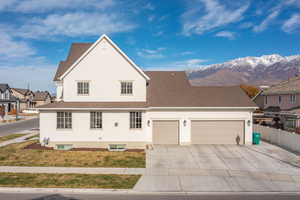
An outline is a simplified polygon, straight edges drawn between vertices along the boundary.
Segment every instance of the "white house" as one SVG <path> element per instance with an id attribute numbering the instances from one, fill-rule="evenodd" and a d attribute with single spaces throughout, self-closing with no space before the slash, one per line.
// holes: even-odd
<path id="1" fill-rule="evenodd" d="M 148 144 L 175 144 L 179 145 L 200 144 L 236 144 L 237 139 L 242 144 L 252 144 L 252 113 L 257 106 L 249 99 L 239 87 L 201 87 L 191 86 L 184 71 L 143 71 L 104 34 L 94 43 L 78 43 L 72 44 L 67 60 L 60 62 L 54 81 L 57 86 L 57 102 L 39 107 L 40 115 L 40 142 L 52 147 L 63 149 L 74 147 L 110 147 L 143 148 Z"/>

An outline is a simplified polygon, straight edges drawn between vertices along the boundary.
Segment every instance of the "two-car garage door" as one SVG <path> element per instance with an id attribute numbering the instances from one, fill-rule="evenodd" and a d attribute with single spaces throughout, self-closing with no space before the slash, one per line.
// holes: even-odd
<path id="1" fill-rule="evenodd" d="M 191 143 L 194 144 L 236 144 L 236 139 L 238 135 L 240 139 L 240 144 L 244 144 L 244 121 L 224 121 L 215 120 L 211 121 L 192 121 L 191 124 Z"/>
<path id="2" fill-rule="evenodd" d="M 244 121 L 238 121 L 212 120 L 208 121 L 204 120 L 196 120 L 191 122 L 191 144 L 236 144 L 236 139 L 238 135 L 240 139 L 240 144 L 244 144 Z M 158 120 L 153 122 L 153 144 L 179 144 L 179 133 L 180 135 L 179 126 L 179 121 L 173 120 Z"/>

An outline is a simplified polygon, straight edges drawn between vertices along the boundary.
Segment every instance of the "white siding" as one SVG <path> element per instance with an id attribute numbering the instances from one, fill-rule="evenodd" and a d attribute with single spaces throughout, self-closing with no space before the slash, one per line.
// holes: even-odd
<path id="1" fill-rule="evenodd" d="M 70 141 L 71 142 L 91 142 L 120 141 L 131 141 L 142 142 L 146 140 L 146 136 L 142 129 L 129 129 L 129 112 L 102 112 L 102 129 L 90 129 L 90 112 L 83 112 L 77 111 L 72 113 L 72 129 L 56 129 L 56 112 L 40 112 L 40 138 L 42 143 L 43 138 L 50 138 L 50 142 Z M 143 125 L 145 126 L 146 122 L 145 121 L 144 112 L 143 114 Z M 118 126 L 115 126 L 115 123 L 118 123 Z"/>
<path id="2" fill-rule="evenodd" d="M 72 101 L 99 102 L 99 101 L 104 102 L 112 101 L 116 102 L 121 101 L 146 101 L 146 80 L 105 38 L 74 68 L 63 80 L 63 96 L 64 101 L 68 102 Z M 77 96 L 77 81 L 90 81 L 90 94 L 87 96 Z M 121 90 L 120 81 L 125 81 L 133 81 L 133 95 L 121 95 Z"/>
<path id="3" fill-rule="evenodd" d="M 62 100 L 63 94 L 63 85 L 62 81 L 59 81 L 55 82 L 57 88 L 56 89 L 56 101 L 58 101 Z"/>
<path id="4" fill-rule="evenodd" d="M 229 112 L 223 111 L 201 111 L 196 112 L 184 111 L 150 111 L 143 113 L 143 128 L 135 130 L 129 128 L 129 111 L 120 112 L 120 111 L 112 112 L 104 111 L 102 115 L 103 119 L 103 128 L 99 130 L 94 130 L 90 129 L 90 116 L 88 111 L 73 111 L 73 126 L 72 130 L 56 130 L 56 112 L 48 112 L 42 111 L 40 114 L 40 128 L 41 140 L 45 137 L 50 137 L 50 141 L 55 142 L 75 141 L 82 142 L 91 142 L 93 141 L 98 142 L 113 141 L 136 142 L 152 143 L 152 120 L 179 120 L 180 144 L 190 144 L 191 134 L 191 120 L 241 120 L 245 121 L 245 144 L 252 144 L 252 122 L 249 127 L 247 121 L 252 119 L 252 113 L 249 111 Z M 117 127 L 114 126 L 115 122 L 119 123 Z M 184 120 L 186 120 L 186 126 L 183 125 Z M 148 127 L 148 119 L 151 122 Z"/>

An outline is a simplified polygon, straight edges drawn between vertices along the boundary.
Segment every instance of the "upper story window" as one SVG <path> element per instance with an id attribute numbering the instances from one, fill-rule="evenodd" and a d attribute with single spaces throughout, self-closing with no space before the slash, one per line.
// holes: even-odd
<path id="1" fill-rule="evenodd" d="M 94 129 L 98 129 L 102 128 L 102 112 L 90 112 L 90 128 Z"/>
<path id="2" fill-rule="evenodd" d="M 72 127 L 72 113 L 70 112 L 57 112 L 57 128 L 60 129 L 71 129 Z"/>
<path id="3" fill-rule="evenodd" d="M 122 81 L 121 84 L 121 94 L 126 94 L 124 95 L 128 94 L 132 94 L 133 92 L 133 83 L 128 81 Z"/>
<path id="4" fill-rule="evenodd" d="M 265 96 L 265 104 L 268 104 L 268 96 Z"/>
<path id="5" fill-rule="evenodd" d="M 81 82 L 77 82 L 77 94 L 80 95 L 89 95 L 89 82 L 87 81 L 79 81 Z"/>
<path id="6" fill-rule="evenodd" d="M 282 101 L 282 97 L 280 96 L 278 96 L 278 102 L 280 105 Z"/>
<path id="7" fill-rule="evenodd" d="M 134 129 L 138 128 L 142 128 L 142 112 L 130 112 L 130 128 Z"/>
<path id="8" fill-rule="evenodd" d="M 291 103 L 295 103 L 296 101 L 296 94 L 290 94 L 290 101 Z"/>

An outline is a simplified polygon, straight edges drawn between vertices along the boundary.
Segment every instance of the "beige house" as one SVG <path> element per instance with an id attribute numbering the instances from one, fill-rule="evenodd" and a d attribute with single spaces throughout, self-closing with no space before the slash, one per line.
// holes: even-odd
<path id="1" fill-rule="evenodd" d="M 31 90 L 27 89 L 17 88 L 11 88 L 12 94 L 15 97 L 19 99 L 19 111 L 21 111 L 21 112 L 26 109 L 30 108 L 34 108 L 33 97 L 34 99 L 34 94 Z"/>
<path id="2" fill-rule="evenodd" d="M 280 83 L 276 85 L 271 86 L 270 88 L 263 91 L 253 100 L 256 102 L 263 102 L 263 107 L 262 105 L 263 110 L 267 113 L 272 113 L 281 117 L 285 127 L 289 127 L 294 128 L 300 126 L 300 77 L 296 76 Z"/>
<path id="3" fill-rule="evenodd" d="M 52 98 L 49 92 L 47 91 L 36 91 L 35 93 L 34 91 L 34 96 L 32 101 L 34 106 L 35 107 L 51 103 Z"/>

